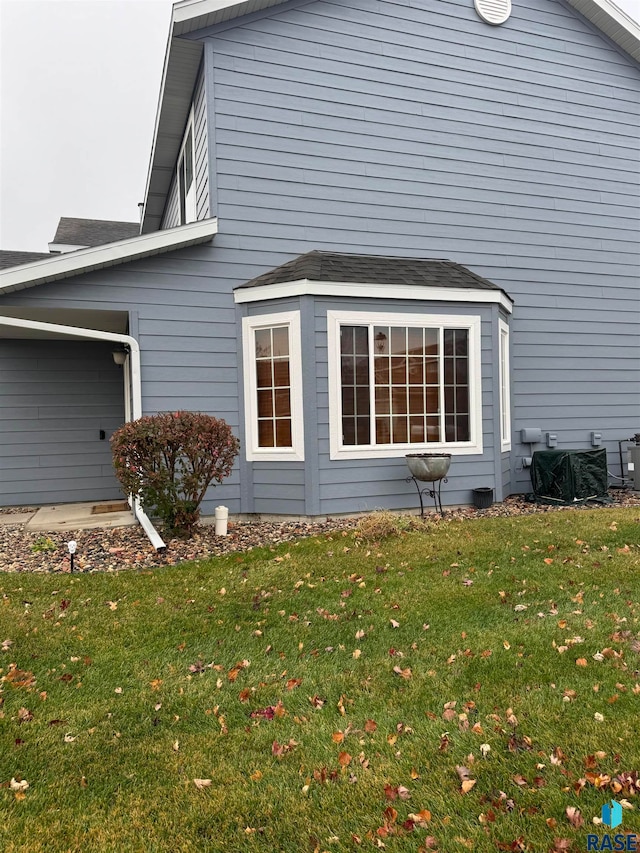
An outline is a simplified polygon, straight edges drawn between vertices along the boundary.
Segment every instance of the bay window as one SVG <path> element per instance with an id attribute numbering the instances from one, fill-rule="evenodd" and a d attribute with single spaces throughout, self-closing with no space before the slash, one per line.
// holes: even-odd
<path id="1" fill-rule="evenodd" d="M 428 315 L 395 315 L 359 312 L 355 313 L 328 311 L 328 322 L 331 458 L 360 458 L 403 455 L 407 452 L 453 447 L 462 452 L 481 452 L 480 369 L 480 317 Z"/>

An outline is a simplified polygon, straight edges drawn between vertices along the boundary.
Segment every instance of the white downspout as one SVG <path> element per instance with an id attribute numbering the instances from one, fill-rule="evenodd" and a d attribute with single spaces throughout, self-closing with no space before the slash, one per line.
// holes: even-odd
<path id="1" fill-rule="evenodd" d="M 128 335 L 32 320 L 4 316 L 0 315 L 0 326 L 42 331 L 74 338 L 105 341 L 124 344 L 129 347 L 129 354 L 128 359 L 130 370 L 125 379 L 125 391 L 127 382 L 130 382 L 131 400 L 130 409 L 125 400 L 125 413 L 129 409 L 130 419 L 136 420 L 142 416 L 142 398 L 140 348 L 136 339 Z M 166 546 L 164 542 L 141 507 L 137 497 L 130 504 L 137 519 L 154 547 L 158 551 L 164 550 Z"/>

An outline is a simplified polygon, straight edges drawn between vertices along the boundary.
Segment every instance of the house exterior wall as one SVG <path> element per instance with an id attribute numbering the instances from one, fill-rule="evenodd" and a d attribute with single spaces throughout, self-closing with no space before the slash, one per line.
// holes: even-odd
<path id="1" fill-rule="evenodd" d="M 209 174 L 207 116 L 204 65 L 202 65 L 199 71 L 194 89 L 193 100 L 194 151 L 196 191 L 196 220 L 202 220 L 208 218 L 210 214 L 209 195 Z M 180 225 L 180 208 L 177 178 L 174 174 L 167 200 L 161 226 L 162 230 Z"/>
<path id="2" fill-rule="evenodd" d="M 0 506 L 7 504 L 35 505 L 59 502 L 123 498 L 113 472 L 109 442 L 110 435 L 124 422 L 124 390 L 122 369 L 114 364 L 111 354 L 114 345 L 91 342 L 21 340 L 0 340 Z M 100 441 L 100 430 L 105 430 L 106 438 Z"/>
<path id="3" fill-rule="evenodd" d="M 516 5 L 506 26 L 484 25 L 470 4 L 453 0 L 338 0 L 333 2 L 295 3 L 222 26 L 207 34 L 215 84 L 217 204 L 221 232 L 215 243 L 232 257 L 265 270 L 311 249 L 451 258 L 503 287 L 515 300 L 512 328 L 512 452 L 502 458 L 506 491 L 529 491 L 529 473 L 521 467 L 529 448 L 518 443 L 522 426 L 556 433 L 561 447 L 588 447 L 590 431 L 601 432 L 615 465 L 617 440 L 635 432 L 640 422 L 640 398 L 636 392 L 640 347 L 640 315 L 638 311 L 639 67 L 562 1 L 538 0 Z M 464 460 L 472 480 L 484 469 Z"/>
<path id="4" fill-rule="evenodd" d="M 472 487 L 492 486 L 498 495 L 530 490 L 529 474 L 521 465 L 530 448 L 518 442 L 521 427 L 537 427 L 557 434 L 560 447 L 587 447 L 590 431 L 601 432 L 615 469 L 618 440 L 639 430 L 640 402 L 637 390 L 640 337 L 637 284 L 640 245 L 638 215 L 639 68 L 559 0 L 533 0 L 516 6 L 506 26 L 490 27 L 476 17 L 472 4 L 455 0 L 316 0 L 306 0 L 238 20 L 204 34 L 208 117 L 211 197 L 216 199 L 219 229 L 213 245 L 194 247 L 0 297 L 0 304 L 129 310 L 136 318 L 142 357 L 144 413 L 191 408 L 224 417 L 244 442 L 240 322 L 243 312 L 290 310 L 285 301 L 251 307 L 233 305 L 233 288 L 311 249 L 452 259 L 501 286 L 516 301 L 511 323 L 512 451 L 501 452 L 496 407 L 498 308 L 426 304 L 421 310 L 482 313 L 483 456 L 454 457 L 444 503 L 469 502 Z M 363 302 L 299 298 L 302 326 L 306 461 L 274 464 L 239 461 L 231 478 L 213 491 L 203 511 L 223 502 L 233 511 L 320 514 L 357 511 L 367 506 L 417 506 L 401 460 L 336 461 L 328 457 L 326 311 L 332 307 L 361 309 Z M 374 303 L 396 312 L 399 299 Z"/>

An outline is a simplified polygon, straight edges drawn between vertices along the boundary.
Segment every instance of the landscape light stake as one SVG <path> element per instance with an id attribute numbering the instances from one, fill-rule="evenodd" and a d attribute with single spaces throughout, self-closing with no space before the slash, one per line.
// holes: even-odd
<path id="1" fill-rule="evenodd" d="M 74 567 L 74 557 L 77 547 L 77 543 L 74 539 L 68 542 L 68 549 L 70 556 L 70 572 L 73 573 Z"/>

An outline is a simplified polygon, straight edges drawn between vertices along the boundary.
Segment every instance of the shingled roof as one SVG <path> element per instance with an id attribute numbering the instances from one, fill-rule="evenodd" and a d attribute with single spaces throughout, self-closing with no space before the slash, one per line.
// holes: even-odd
<path id="1" fill-rule="evenodd" d="M 42 259 L 52 257 L 47 253 L 43 253 L 23 251 L 0 250 L 0 269 L 5 269 L 18 266 Z"/>
<path id="2" fill-rule="evenodd" d="M 89 247 L 98 246 L 137 236 L 141 233 L 139 223 L 128 222 L 61 217 L 52 244 Z"/>
<path id="3" fill-rule="evenodd" d="M 318 282 L 331 282 L 392 285 L 426 286 L 430 287 L 501 291 L 499 287 L 461 265 L 447 260 L 335 253 L 315 250 L 298 257 L 236 288 L 235 290 L 307 280 Z"/>

